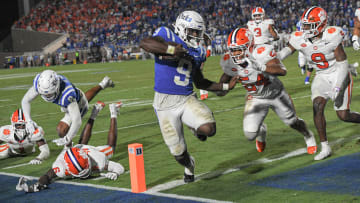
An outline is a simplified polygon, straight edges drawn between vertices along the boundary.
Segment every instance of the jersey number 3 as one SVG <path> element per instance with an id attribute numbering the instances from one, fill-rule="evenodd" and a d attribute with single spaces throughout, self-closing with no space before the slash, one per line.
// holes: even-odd
<path id="1" fill-rule="evenodd" d="M 261 30 L 260 28 L 256 28 L 254 29 L 255 35 L 255 37 L 261 37 L 261 33 L 262 35 Z"/>
<path id="2" fill-rule="evenodd" d="M 192 68 L 192 63 L 189 61 L 185 59 L 181 59 L 178 64 L 178 66 L 176 70 L 179 74 L 184 76 L 185 78 L 182 80 L 181 81 L 181 77 L 177 75 L 174 78 L 174 82 L 176 85 L 183 86 L 187 86 L 189 84 L 190 80 L 190 75 Z"/>

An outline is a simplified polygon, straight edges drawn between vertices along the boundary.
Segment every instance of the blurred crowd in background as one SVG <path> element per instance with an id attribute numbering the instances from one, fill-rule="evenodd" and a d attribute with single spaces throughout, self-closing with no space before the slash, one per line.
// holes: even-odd
<path id="1" fill-rule="evenodd" d="M 354 25 L 353 19 L 356 8 L 360 7 L 360 1 L 354 0 L 342 0 L 338 1 L 330 0 L 307 0 L 303 1 L 293 0 L 225 0 L 221 1 L 211 0 L 43 0 L 37 7 L 32 9 L 28 15 L 24 16 L 14 23 L 15 28 L 45 32 L 66 33 L 70 36 L 64 44 L 57 52 L 52 54 L 36 53 L 26 56 L 9 57 L 8 60 L 14 62 L 16 66 L 21 67 L 43 65 L 54 65 L 72 63 L 119 61 L 135 58 L 136 59 L 145 58 L 144 54 L 138 47 L 139 42 L 143 38 L 151 35 L 160 26 L 171 26 L 176 20 L 177 15 L 184 10 L 194 10 L 200 12 L 206 23 L 206 32 L 212 36 L 213 54 L 222 54 L 226 49 L 225 40 L 233 28 L 246 26 L 247 21 L 251 20 L 251 9 L 258 5 L 265 9 L 266 17 L 275 20 L 275 26 L 281 37 L 276 46 L 280 49 L 285 45 L 289 34 L 296 29 L 296 25 L 305 9 L 312 5 L 318 5 L 327 11 L 329 18 L 328 24 L 342 27 L 347 35 L 344 42 L 344 46 L 350 46 L 351 30 Z"/>

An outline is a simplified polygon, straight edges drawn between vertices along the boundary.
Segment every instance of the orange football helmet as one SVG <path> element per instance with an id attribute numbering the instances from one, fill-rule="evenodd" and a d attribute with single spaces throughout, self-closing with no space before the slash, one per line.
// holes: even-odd
<path id="1" fill-rule="evenodd" d="M 248 53 L 248 48 L 252 45 L 253 41 L 253 38 L 251 33 L 248 29 L 244 28 L 237 28 L 231 32 L 228 38 L 227 46 L 229 50 L 231 56 L 235 64 L 241 64 L 245 62 L 245 57 L 247 51 Z"/>
<path id="2" fill-rule="evenodd" d="M 86 153 L 82 150 L 76 147 L 73 147 L 65 151 L 64 159 L 66 163 L 66 167 L 70 174 L 76 177 L 82 178 L 86 178 L 90 175 L 91 171 L 91 163 L 90 159 Z"/>
<path id="3" fill-rule="evenodd" d="M 305 38 L 311 38 L 316 36 L 322 33 L 325 29 L 327 25 L 327 21 L 328 17 L 326 12 L 323 8 L 315 6 L 312 7 L 307 9 L 303 14 L 301 18 L 301 30 L 304 34 Z"/>
<path id="4" fill-rule="evenodd" d="M 252 11 L 252 15 L 251 15 L 253 20 L 257 23 L 259 23 L 263 21 L 265 16 L 265 10 L 261 7 L 255 7 Z"/>
<path id="5" fill-rule="evenodd" d="M 13 127 L 14 131 L 15 139 L 18 139 L 18 141 L 24 140 L 27 134 L 26 129 L 26 122 L 25 117 L 21 108 L 20 108 L 16 110 L 15 110 L 11 117 L 12 129 Z"/>

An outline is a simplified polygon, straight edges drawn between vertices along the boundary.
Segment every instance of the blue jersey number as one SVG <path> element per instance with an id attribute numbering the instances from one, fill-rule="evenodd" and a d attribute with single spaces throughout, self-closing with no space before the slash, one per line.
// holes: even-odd
<path id="1" fill-rule="evenodd" d="M 174 83 L 177 85 L 181 86 L 185 86 L 189 85 L 190 74 L 192 69 L 192 65 L 191 61 L 185 59 L 181 59 L 178 64 L 178 65 L 177 69 L 176 69 L 178 73 L 185 76 L 185 79 L 183 80 L 181 80 L 180 76 L 175 76 L 174 79 Z M 187 70 L 185 68 L 186 66 Z"/>

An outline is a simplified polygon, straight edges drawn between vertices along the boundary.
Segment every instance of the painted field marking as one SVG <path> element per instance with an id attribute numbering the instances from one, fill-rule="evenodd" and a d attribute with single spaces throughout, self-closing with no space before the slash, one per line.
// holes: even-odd
<path id="1" fill-rule="evenodd" d="M 230 173 L 239 171 L 254 165 L 271 163 L 272 162 L 281 160 L 308 153 L 306 148 L 300 148 L 298 149 L 287 153 L 280 157 L 272 159 L 267 158 L 263 158 L 243 164 L 234 167 L 226 170 L 212 171 L 207 172 L 197 175 L 195 175 L 195 182 L 203 179 L 207 179 L 213 177 L 217 177 L 221 175 L 229 174 Z M 165 190 L 171 189 L 186 184 L 183 180 L 175 180 L 166 183 L 157 185 L 147 190 L 149 192 L 159 192 Z M 348 138 L 341 138 L 337 140 L 330 143 L 331 146 L 343 143 L 347 141 L 356 139 L 360 139 L 360 135 L 354 135 Z"/>
<path id="2" fill-rule="evenodd" d="M 28 162 L 26 163 L 24 163 L 16 165 L 3 168 L 1 169 L 8 169 L 20 167 L 28 165 L 30 165 L 30 163 Z"/>
<path id="3" fill-rule="evenodd" d="M 146 194 L 155 196 L 173 198 L 183 200 L 190 200 L 202 202 L 225 203 L 231 203 L 228 201 L 222 201 L 204 198 L 190 196 L 186 196 L 174 194 L 161 193 L 157 192 L 144 192 L 139 194 Z M 131 193 L 131 189 L 125 188 L 113 187 L 101 185 L 92 184 L 86 183 L 82 183 L 67 181 L 60 180 L 54 182 L 64 184 L 79 186 L 85 186 L 95 188 L 110 190 L 116 191 L 127 192 Z M 23 176 L 30 180 L 38 180 L 39 178 L 40 177 L 29 176 L 19 175 L 21 174 L 10 173 L 0 172 L 0 175 L 3 175 L 15 177 L 19 177 L 19 178 Z M 132 194 L 137 195 L 133 193 L 132 193 Z M 15 185 L 14 188 L 15 190 Z"/>

